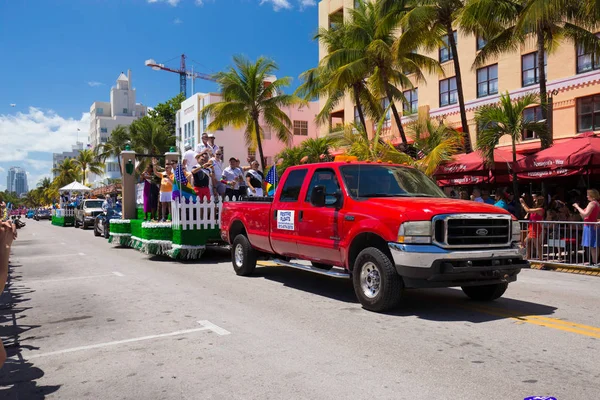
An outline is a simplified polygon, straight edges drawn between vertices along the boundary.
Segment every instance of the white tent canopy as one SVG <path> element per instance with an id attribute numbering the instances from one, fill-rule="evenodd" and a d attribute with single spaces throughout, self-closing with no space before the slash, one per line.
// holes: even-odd
<path id="1" fill-rule="evenodd" d="M 93 190 L 84 185 L 76 181 L 73 182 L 59 189 L 59 192 L 63 192 L 84 191 L 89 191 Z"/>

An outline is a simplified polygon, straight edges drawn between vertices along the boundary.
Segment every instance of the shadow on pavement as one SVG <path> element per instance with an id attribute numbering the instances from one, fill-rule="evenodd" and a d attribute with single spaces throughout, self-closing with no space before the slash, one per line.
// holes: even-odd
<path id="1" fill-rule="evenodd" d="M 502 319 L 539 315 L 551 315 L 556 311 L 556 307 L 504 297 L 492 302 L 478 302 L 468 299 L 459 288 L 446 288 L 442 289 L 416 289 L 406 290 L 399 306 L 395 309 L 383 314 L 389 316 L 414 316 L 422 319 L 443 322 L 451 322 L 462 321 L 475 323 L 486 322 Z M 346 303 L 353 303 L 360 307 L 350 280 L 337 279 L 284 267 L 257 267 L 251 278 L 262 278 L 278 282 L 287 287 L 340 301 Z M 341 311 L 356 311 L 356 309 L 345 306 Z M 505 296 L 510 296 L 511 289 L 510 285 Z"/>
<path id="2" fill-rule="evenodd" d="M 61 385 L 45 386 L 39 386 L 36 381 L 44 376 L 44 371 L 22 357 L 22 349 L 35 350 L 39 348 L 22 343 L 28 339 L 22 339 L 22 335 L 40 326 L 38 325 L 25 325 L 18 322 L 25 317 L 23 313 L 31 308 L 23 306 L 29 299 L 24 296 L 34 291 L 19 285 L 21 275 L 16 275 L 15 270 L 20 265 L 10 265 L 9 276 L 5 290 L 0 296 L 0 332 L 7 354 L 7 359 L 4 365 L 0 370 L 0 399 L 29 399 L 34 400 L 43 399 L 48 395 L 57 391 Z"/>

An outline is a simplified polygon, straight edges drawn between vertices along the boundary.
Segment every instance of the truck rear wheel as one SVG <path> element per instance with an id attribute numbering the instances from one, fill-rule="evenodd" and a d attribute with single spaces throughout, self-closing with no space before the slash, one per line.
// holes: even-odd
<path id="1" fill-rule="evenodd" d="M 391 260 L 385 253 L 378 249 L 373 247 L 369 247 L 361 251 L 356 259 L 352 273 L 353 284 L 355 293 L 363 308 L 371 311 L 380 312 L 388 310 L 396 306 L 399 302 L 402 294 L 403 286 L 402 278 L 398 274 Z"/>
<path id="2" fill-rule="evenodd" d="M 247 237 L 242 234 L 240 234 L 235 237 L 231 250 L 232 264 L 237 275 L 244 276 L 251 275 L 256 266 L 257 256 L 257 252 L 252 247 Z"/>
<path id="3" fill-rule="evenodd" d="M 468 286 L 462 287 L 463 292 L 470 298 L 477 301 L 491 301 L 495 300 L 499 298 L 504 294 L 508 287 L 508 283 L 498 283 L 498 284 L 475 286 Z"/>

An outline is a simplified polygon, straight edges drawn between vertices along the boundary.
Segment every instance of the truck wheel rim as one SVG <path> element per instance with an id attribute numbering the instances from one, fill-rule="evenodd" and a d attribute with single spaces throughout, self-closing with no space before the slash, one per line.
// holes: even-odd
<path id="1" fill-rule="evenodd" d="M 380 290 L 381 280 L 380 276 L 380 272 L 377 266 L 372 262 L 368 262 L 362 265 L 360 276 L 360 280 L 361 288 L 364 294 L 368 298 L 373 298 L 377 296 Z"/>
<path id="2" fill-rule="evenodd" d="M 235 248 L 235 260 L 236 266 L 241 267 L 243 264 L 243 248 L 241 244 L 238 244 Z"/>

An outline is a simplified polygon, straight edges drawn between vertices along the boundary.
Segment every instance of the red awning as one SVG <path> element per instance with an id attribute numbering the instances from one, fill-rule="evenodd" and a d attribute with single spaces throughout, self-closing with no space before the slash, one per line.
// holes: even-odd
<path id="1" fill-rule="evenodd" d="M 555 144 L 551 147 L 521 160 L 517 162 L 516 169 L 519 172 L 518 177 L 525 179 L 540 179 L 549 177 L 568 176 L 583 173 L 587 169 L 595 167 L 600 167 L 600 138 L 592 132 L 581 134 L 573 138 Z"/>
<path id="2" fill-rule="evenodd" d="M 457 179 L 461 177 L 472 175 L 479 176 L 488 176 L 490 169 L 499 174 L 507 174 L 509 170 L 509 164 L 512 164 L 512 153 L 497 148 L 494 152 L 494 167 L 492 168 L 487 166 L 481 153 L 477 151 L 467 154 L 464 153 L 456 155 L 453 161 L 440 166 L 434 175 L 440 177 L 447 179 Z M 517 154 L 517 161 L 524 159 L 523 155 Z"/>

